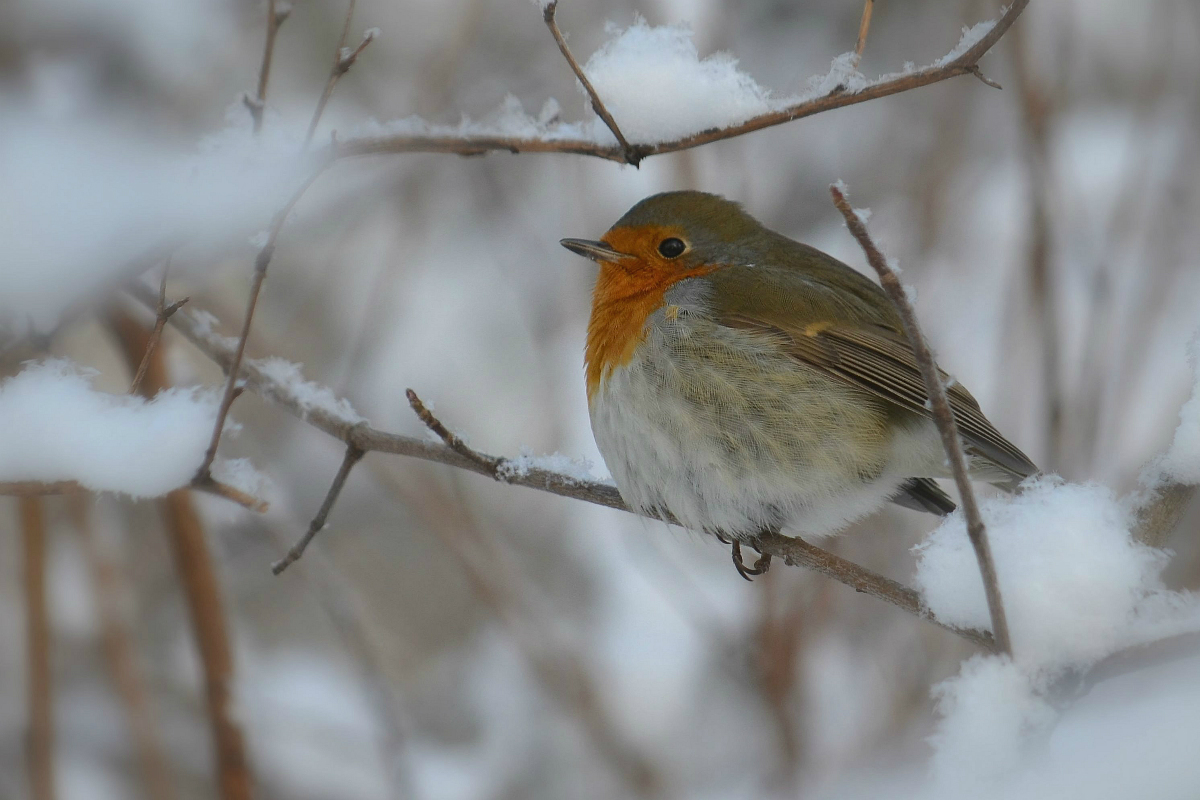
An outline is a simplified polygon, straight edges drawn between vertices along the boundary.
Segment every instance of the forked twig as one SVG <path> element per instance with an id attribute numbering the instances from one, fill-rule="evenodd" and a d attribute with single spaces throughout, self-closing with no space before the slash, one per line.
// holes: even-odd
<path id="1" fill-rule="evenodd" d="M 543 18 L 561 52 L 575 75 L 585 89 L 593 109 L 615 137 L 627 163 L 636 167 L 641 157 L 625 138 L 615 120 L 609 112 L 568 47 L 555 19 L 557 4 L 557 0 L 552 0 L 543 7 Z"/>
<path id="2" fill-rule="evenodd" d="M 1011 655 L 1012 648 L 998 580 L 987 534 L 971 484 L 957 426 L 932 354 L 921 332 L 911 305 L 897 276 L 870 237 L 861 218 L 850 206 L 839 186 L 830 186 L 835 205 L 843 216 L 850 231 L 863 250 L 869 263 L 879 276 L 882 288 L 897 310 L 924 380 L 931 407 L 932 416 L 938 430 L 960 494 L 969 537 L 977 558 L 984 585 L 996 646 L 999 652 Z"/>
<path id="3" fill-rule="evenodd" d="M 899 75 L 884 77 L 854 92 L 837 89 L 819 97 L 799 101 L 792 105 L 775 109 L 753 117 L 739 124 L 705 130 L 672 140 L 654 143 L 603 145 L 591 139 L 520 137 L 502 135 L 408 134 L 357 137 L 340 142 L 338 157 L 348 157 L 387 153 L 432 152 L 478 155 L 490 151 L 560 153 L 583 155 L 623 163 L 635 164 L 646 157 L 685 150 L 732 138 L 820 113 L 908 91 L 962 75 L 979 75 L 978 62 L 1004 35 L 1028 5 L 1029 0 L 1014 0 L 984 36 L 964 52 L 946 63 Z"/>
<path id="4" fill-rule="evenodd" d="M 191 298 L 186 297 L 169 305 L 166 304 L 166 286 L 170 263 L 169 256 L 164 265 L 160 288 L 159 299 L 154 326 L 149 338 L 147 346 L 134 378 L 131 384 L 130 394 L 138 394 L 150 363 L 154 348 L 157 346 L 167 320 Z"/>
<path id="5" fill-rule="evenodd" d="M 377 37 L 377 30 L 373 28 L 366 31 L 359 45 L 351 51 L 346 45 L 352 18 L 357 0 L 350 0 L 340 37 L 335 51 L 329 77 L 319 99 L 305 137 L 304 149 L 310 144 L 320 119 L 337 83 L 343 75 L 347 73 L 365 49 Z"/>

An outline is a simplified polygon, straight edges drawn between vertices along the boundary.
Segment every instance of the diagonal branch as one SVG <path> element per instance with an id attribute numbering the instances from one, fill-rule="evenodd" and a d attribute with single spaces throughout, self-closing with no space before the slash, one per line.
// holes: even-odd
<path id="1" fill-rule="evenodd" d="M 854 64 L 856 68 L 860 61 L 865 48 L 867 38 L 872 19 L 875 0 L 865 0 L 858 33 L 855 49 Z"/>
<path id="2" fill-rule="evenodd" d="M 836 90 L 819 97 L 805 99 L 751 118 L 739 124 L 707 130 L 669 141 L 631 144 L 628 153 L 623 145 L 602 145 L 587 139 L 521 137 L 494 135 L 421 134 L 354 137 L 339 143 L 337 157 L 416 152 L 432 152 L 478 155 L 491 151 L 561 153 L 591 156 L 621 163 L 635 163 L 649 156 L 686 150 L 713 142 L 732 138 L 820 113 L 861 103 L 911 90 L 963 75 L 980 75 L 978 62 L 1005 34 L 1028 4 L 1029 0 L 1014 0 L 986 34 L 964 52 L 949 60 L 913 72 L 884 77 L 855 92 Z"/>
<path id="3" fill-rule="evenodd" d="M 543 18 L 564 58 L 586 91 L 593 109 L 616 139 L 627 163 L 636 167 L 641 158 L 625 138 L 615 120 L 609 112 L 568 47 L 564 37 L 556 22 L 557 0 L 552 0 L 543 7 Z"/>
<path id="4" fill-rule="evenodd" d="M 994 563 L 986 531 L 971 484 L 958 429 L 932 354 L 921 332 L 914 312 L 896 275 L 870 237 L 860 216 L 850 206 L 842 190 L 834 184 L 830 189 L 836 206 L 845 219 L 848 228 L 863 250 L 869 263 L 879 276 L 882 288 L 896 308 L 914 351 L 930 400 L 933 419 L 937 426 L 960 494 L 969 537 L 977 558 L 985 589 L 996 645 L 999 652 L 1011 655 L 1012 647 Z"/>
<path id="5" fill-rule="evenodd" d="M 380 452 L 411 457 L 459 468 L 503 482 L 633 513 L 612 484 L 577 478 L 549 470 L 517 464 L 509 460 L 476 451 L 462 443 L 458 448 L 419 438 L 379 430 L 327 407 L 315 406 L 297 396 L 293 389 L 274 379 L 253 360 L 243 360 L 238 375 L 249 390 L 274 403 L 297 418 L 346 444 L 368 452 Z M 939 621 L 921 604 L 920 597 L 914 590 L 800 539 L 764 532 L 752 543 L 759 552 L 818 571 L 862 593 L 883 600 L 908 613 L 935 624 L 987 649 L 995 649 L 990 632 L 958 629 Z M 210 325 L 198 319 L 186 308 L 172 318 L 170 324 L 225 370 L 230 370 L 236 349 L 212 331 Z M 128 291 L 150 310 L 156 305 L 155 292 L 137 283 Z"/>

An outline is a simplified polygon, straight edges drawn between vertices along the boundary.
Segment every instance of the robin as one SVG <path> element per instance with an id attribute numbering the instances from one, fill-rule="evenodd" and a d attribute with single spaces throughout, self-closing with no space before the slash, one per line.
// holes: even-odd
<path id="1" fill-rule="evenodd" d="M 669 517 L 686 527 L 714 534 L 733 546 L 734 563 L 745 578 L 769 567 L 767 556 L 750 568 L 743 565 L 739 543 L 766 529 L 818 536 L 833 533 L 888 502 L 945 516 L 956 506 L 932 479 L 951 477 L 941 441 L 930 416 L 924 383 L 895 309 L 877 284 L 827 254 L 767 229 L 734 202 L 703 192 L 679 191 L 653 195 L 634 206 L 598 241 L 564 238 L 561 245 L 600 264 L 586 342 L 585 368 L 591 425 L 600 451 L 626 503 L 644 514 Z M 951 382 L 948 391 L 973 477 L 1010 490 L 1038 468 L 985 418 L 976 400 L 962 385 Z"/>

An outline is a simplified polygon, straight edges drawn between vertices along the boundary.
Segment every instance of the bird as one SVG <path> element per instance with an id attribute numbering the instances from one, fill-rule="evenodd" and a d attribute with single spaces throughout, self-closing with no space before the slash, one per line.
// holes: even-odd
<path id="1" fill-rule="evenodd" d="M 564 238 L 560 245 L 599 264 L 587 330 L 584 364 L 590 421 L 596 444 L 626 505 L 639 513 L 672 521 L 732 545 L 734 565 L 746 580 L 770 567 L 769 555 L 746 567 L 739 547 L 765 530 L 820 538 L 837 532 L 888 503 L 947 516 L 956 505 L 934 480 L 952 476 L 917 363 L 895 307 L 875 282 L 824 252 L 768 229 L 735 202 L 701 191 L 672 191 L 651 196 L 634 205 L 598 240 Z M 990 423 L 968 390 L 942 373 L 972 477 L 1010 491 L 1038 469 L 1033 462 Z"/>

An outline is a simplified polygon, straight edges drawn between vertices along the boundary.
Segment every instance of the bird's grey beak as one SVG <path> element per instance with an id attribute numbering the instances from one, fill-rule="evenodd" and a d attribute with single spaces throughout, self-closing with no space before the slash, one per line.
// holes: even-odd
<path id="1" fill-rule="evenodd" d="M 619 261 L 626 256 L 604 242 L 572 238 L 565 238 L 560 240 L 561 245 L 574 253 L 598 262 L 609 262 L 614 263 Z"/>

